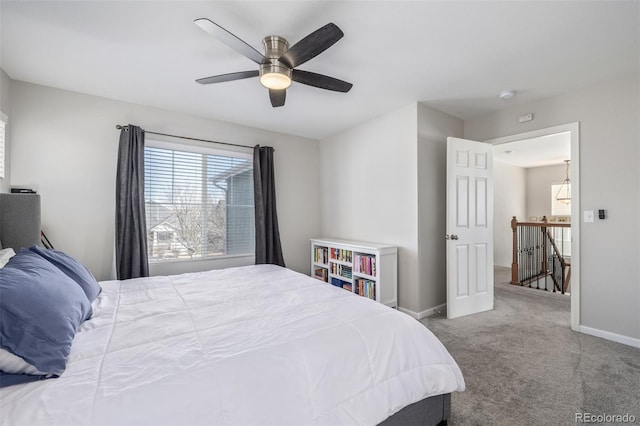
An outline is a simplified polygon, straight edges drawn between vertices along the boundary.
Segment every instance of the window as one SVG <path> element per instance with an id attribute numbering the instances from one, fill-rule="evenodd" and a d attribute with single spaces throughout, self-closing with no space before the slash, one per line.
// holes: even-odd
<path id="1" fill-rule="evenodd" d="M 5 132 L 7 120 L 7 116 L 0 111 L 0 179 L 6 179 L 5 172 Z"/>
<path id="2" fill-rule="evenodd" d="M 196 147 L 185 147 L 148 140 L 145 149 L 145 197 L 149 262 L 158 262 L 232 255 L 254 254 L 254 211 L 252 159 L 249 155 Z"/>

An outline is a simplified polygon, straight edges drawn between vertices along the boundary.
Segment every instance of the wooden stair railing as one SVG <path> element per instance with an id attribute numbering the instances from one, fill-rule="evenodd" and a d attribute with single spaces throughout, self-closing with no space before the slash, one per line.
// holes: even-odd
<path id="1" fill-rule="evenodd" d="M 513 245 L 511 275 L 511 285 L 530 285 L 535 282 L 536 288 L 540 288 L 539 284 L 541 279 L 545 278 L 544 290 L 548 290 L 546 277 L 551 276 L 553 283 L 553 292 L 559 291 L 564 294 L 570 284 L 571 270 L 570 260 L 565 257 L 557 245 L 551 230 L 555 228 L 571 228 L 570 223 L 548 223 L 545 215 L 541 222 L 518 222 L 515 216 L 510 222 L 513 233 Z"/>

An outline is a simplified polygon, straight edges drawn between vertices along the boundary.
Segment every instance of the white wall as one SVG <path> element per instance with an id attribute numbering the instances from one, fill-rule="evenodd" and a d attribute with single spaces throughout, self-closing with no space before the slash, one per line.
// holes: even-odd
<path id="1" fill-rule="evenodd" d="M 446 189 L 446 137 L 451 136 L 461 137 L 463 133 L 463 121 L 419 103 L 413 103 L 320 142 L 322 193 L 322 210 L 321 227 L 323 236 L 394 244 L 399 247 L 398 264 L 399 306 L 417 315 L 446 302 L 445 213 Z"/>
<path id="2" fill-rule="evenodd" d="M 555 165 L 540 167 L 535 167 L 526 169 L 526 216 L 520 220 L 526 220 L 526 217 L 535 216 L 539 217 L 546 216 L 551 216 L 551 184 L 561 184 L 566 177 L 566 164 Z"/>
<path id="3" fill-rule="evenodd" d="M 413 310 L 418 309 L 418 266 L 417 187 L 418 183 L 417 168 L 417 104 L 413 103 L 405 107 L 355 127 L 335 136 L 320 141 L 321 185 L 321 231 L 324 237 L 330 237 L 391 244 L 398 246 L 398 284 L 399 306 Z"/>
<path id="4" fill-rule="evenodd" d="M 640 157 L 640 76 L 636 74 L 626 78 L 594 86 L 537 102 L 516 106 L 507 110 L 465 121 L 465 138 L 484 140 L 575 122 L 580 124 L 580 210 L 607 209 L 608 219 L 593 223 L 582 223 L 580 233 L 581 325 L 614 336 L 623 336 L 640 345 L 640 217 L 637 212 L 640 207 L 640 176 L 638 164 Z M 516 117 L 526 113 L 534 113 L 535 120 L 520 124 Z"/>
<path id="5" fill-rule="evenodd" d="M 41 195 L 43 228 L 56 247 L 80 259 L 101 280 L 110 278 L 113 261 L 115 196 L 115 176 L 119 131 L 114 128 L 116 124 L 136 124 L 147 130 L 248 145 L 269 145 L 275 148 L 277 198 L 279 222 L 284 255 L 287 266 L 297 271 L 309 273 L 309 239 L 319 233 L 319 174 L 317 141 L 233 124 L 175 113 L 153 108 L 16 81 L 11 81 L 11 100 L 12 126 L 11 181 L 13 185 L 29 185 L 37 187 Z M 182 264 L 175 272 L 253 263 L 253 257 L 215 262 Z M 168 273 L 165 269 L 154 272 Z"/>
<path id="6" fill-rule="evenodd" d="M 446 233 L 446 169 L 447 137 L 463 137 L 463 121 L 422 104 L 418 104 L 418 235 L 419 257 L 419 304 L 417 313 L 446 303 L 446 241 L 444 237 Z"/>
<path id="7" fill-rule="evenodd" d="M 10 192 L 10 169 L 11 167 L 9 159 L 11 150 L 11 118 L 10 86 L 10 80 L 8 76 L 2 68 L 0 68 L 0 111 L 1 111 L 8 116 L 9 120 L 5 128 L 5 177 L 0 179 L 0 193 Z"/>
<path id="8" fill-rule="evenodd" d="M 511 221 L 513 216 L 522 221 L 526 220 L 526 181 L 527 169 L 495 161 L 493 170 L 494 176 L 494 264 L 500 266 L 507 267 L 511 267 L 512 259 L 513 233 L 511 227 Z"/>

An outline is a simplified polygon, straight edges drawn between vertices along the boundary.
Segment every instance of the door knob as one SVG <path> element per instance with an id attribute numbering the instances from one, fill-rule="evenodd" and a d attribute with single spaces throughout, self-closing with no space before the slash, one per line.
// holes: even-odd
<path id="1" fill-rule="evenodd" d="M 458 240 L 458 236 L 454 234 L 453 233 L 450 237 L 451 240 Z"/>
<path id="2" fill-rule="evenodd" d="M 450 238 L 449 234 L 446 234 L 445 237 L 446 240 L 449 240 Z"/>

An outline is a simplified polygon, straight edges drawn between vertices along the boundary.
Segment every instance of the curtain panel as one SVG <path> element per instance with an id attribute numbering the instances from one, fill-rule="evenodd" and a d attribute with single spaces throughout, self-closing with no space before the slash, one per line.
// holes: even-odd
<path id="1" fill-rule="evenodd" d="M 117 167 L 116 186 L 116 266 L 117 278 L 121 280 L 149 276 L 149 270 L 147 252 L 147 239 L 144 191 L 144 130 L 137 126 L 129 125 L 122 128 L 120 135 Z"/>
<path id="2" fill-rule="evenodd" d="M 271 147 L 261 147 L 257 144 L 254 148 L 253 166 L 255 207 L 255 264 L 275 264 L 285 267 L 280 240 L 276 206 L 276 197 L 274 165 L 273 154 L 275 150 Z"/>

